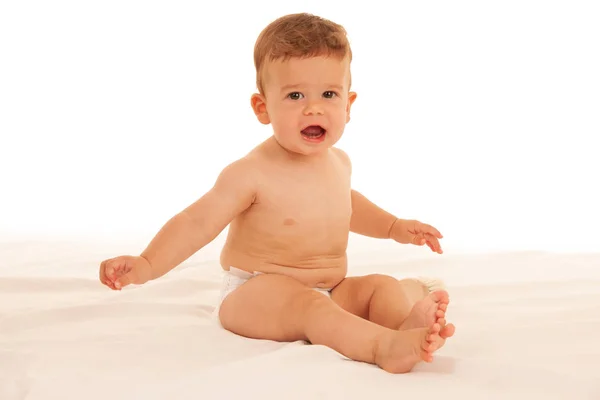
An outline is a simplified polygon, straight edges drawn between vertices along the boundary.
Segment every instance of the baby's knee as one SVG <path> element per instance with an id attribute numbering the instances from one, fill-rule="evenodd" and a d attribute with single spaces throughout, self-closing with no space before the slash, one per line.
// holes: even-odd
<path id="1" fill-rule="evenodd" d="M 371 284 L 374 288 L 378 288 L 388 286 L 393 286 L 398 285 L 399 281 L 395 278 L 391 276 L 382 274 L 372 274 L 368 276 Z"/>

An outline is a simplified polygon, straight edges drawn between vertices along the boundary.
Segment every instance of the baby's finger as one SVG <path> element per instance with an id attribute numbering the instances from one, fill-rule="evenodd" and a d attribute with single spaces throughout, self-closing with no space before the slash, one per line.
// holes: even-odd
<path id="1" fill-rule="evenodd" d="M 110 278 L 106 275 L 106 269 L 107 261 L 105 261 L 101 264 L 100 271 L 100 280 L 103 284 L 111 289 L 115 290 L 114 284 L 113 283 Z"/>
<path id="2" fill-rule="evenodd" d="M 105 261 L 101 264 L 101 282 L 110 288 L 114 288 L 113 287 L 112 281 L 109 275 L 110 271 L 109 270 L 109 260 Z"/>
<path id="3" fill-rule="evenodd" d="M 108 284 L 112 283 L 111 274 L 112 269 L 111 268 L 111 260 L 107 260 L 103 262 L 103 268 L 101 268 L 102 277 L 107 284 Z"/>
<path id="4" fill-rule="evenodd" d="M 104 261 L 100 264 L 99 273 L 99 279 L 101 282 L 102 283 L 106 285 L 107 283 L 106 275 L 105 273 L 106 261 Z"/>
<path id="5" fill-rule="evenodd" d="M 107 261 L 106 272 L 107 277 L 111 282 L 115 283 L 114 282 L 118 277 L 122 275 L 122 269 L 120 263 L 116 261 L 112 260 L 111 259 L 108 263 Z"/>
<path id="6" fill-rule="evenodd" d="M 441 246 L 437 238 L 431 235 L 428 235 L 428 244 L 432 251 L 442 254 Z"/>
<path id="7" fill-rule="evenodd" d="M 424 225 L 426 233 L 430 234 L 438 238 L 443 238 L 442 234 L 435 228 L 433 226 L 426 224 Z"/>
<path id="8" fill-rule="evenodd" d="M 127 274 L 120 277 L 116 280 L 114 285 L 117 290 L 119 290 L 124 287 L 130 284 L 131 284 L 131 280 L 129 276 Z"/>
<path id="9" fill-rule="evenodd" d="M 429 248 L 434 252 L 439 253 L 439 251 L 435 244 L 428 242 Z"/>
<path id="10" fill-rule="evenodd" d="M 436 251 L 432 243 L 428 241 L 427 240 L 427 245 L 431 250 L 435 252 Z"/>

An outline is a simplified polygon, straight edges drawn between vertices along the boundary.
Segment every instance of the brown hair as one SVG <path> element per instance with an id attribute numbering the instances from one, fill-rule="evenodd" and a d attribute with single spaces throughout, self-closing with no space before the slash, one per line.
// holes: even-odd
<path id="1" fill-rule="evenodd" d="M 302 58 L 320 56 L 332 56 L 343 59 L 347 56 L 352 61 L 352 54 L 346 31 L 341 25 L 321 17 L 306 13 L 299 13 L 286 15 L 277 19 L 264 28 L 258 37 L 254 49 L 254 62 L 256 70 L 256 82 L 258 90 L 263 94 L 263 86 L 262 71 L 265 61 L 286 60 L 293 57 Z"/>

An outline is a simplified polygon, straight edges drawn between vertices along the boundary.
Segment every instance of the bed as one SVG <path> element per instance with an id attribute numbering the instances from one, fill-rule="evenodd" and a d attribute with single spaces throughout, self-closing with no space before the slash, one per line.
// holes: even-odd
<path id="1" fill-rule="evenodd" d="M 66 240 L 0 240 L 0 399 L 238 399 L 390 399 L 407 398 L 508 399 L 600 399 L 600 253 L 499 252 L 465 253 L 448 251 L 443 255 L 430 254 L 423 249 L 378 242 L 350 249 L 349 275 L 385 273 L 399 278 L 409 276 L 435 276 L 444 278 L 452 297 L 448 317 L 457 327 L 456 336 L 439 352 L 433 364 L 420 364 L 411 374 L 391 375 L 372 365 L 350 361 L 330 349 L 301 342 L 283 343 L 245 339 L 223 330 L 211 316 L 219 294 L 221 274 L 217 261 L 219 242 L 193 256 L 162 279 L 114 293 L 100 284 L 96 276 L 101 259 L 141 250 L 142 242 Z"/>

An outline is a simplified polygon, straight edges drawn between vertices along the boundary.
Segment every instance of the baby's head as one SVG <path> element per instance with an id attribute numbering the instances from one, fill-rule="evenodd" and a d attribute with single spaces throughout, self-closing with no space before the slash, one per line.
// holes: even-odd
<path id="1" fill-rule="evenodd" d="M 350 108 L 356 97 L 356 93 L 350 92 L 351 79 L 350 70 L 352 54 L 345 30 L 342 26 L 320 17 L 304 13 L 284 16 L 274 21 L 263 30 L 256 41 L 254 56 L 258 92 L 252 95 L 251 104 L 258 119 L 262 124 L 272 124 L 275 137 L 281 146 L 292 152 L 309 155 L 321 152 L 334 145 L 340 138 L 349 119 Z"/>

